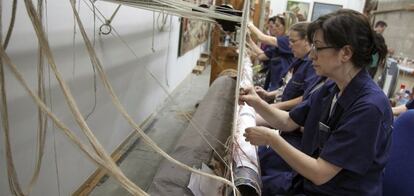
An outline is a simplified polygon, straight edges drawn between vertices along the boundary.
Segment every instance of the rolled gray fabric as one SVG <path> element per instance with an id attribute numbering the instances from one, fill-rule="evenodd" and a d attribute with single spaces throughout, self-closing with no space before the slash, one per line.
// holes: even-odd
<path id="1" fill-rule="evenodd" d="M 234 96 L 236 81 L 232 78 L 228 76 L 223 76 L 216 79 L 213 83 L 193 116 L 192 120 L 201 128 L 208 132 L 205 136 L 222 157 L 224 157 L 224 147 L 208 135 L 210 135 L 218 139 L 221 143 L 225 143 L 228 138 L 231 134 L 234 108 Z M 187 171 L 164 159 L 161 164 L 147 192 L 151 195 L 160 195 L 164 196 L 169 195 L 194 195 L 187 187 L 192 172 Z M 178 141 L 175 147 L 170 154 L 174 158 L 190 166 L 201 168 L 201 163 L 208 163 L 213 155 L 213 151 L 209 145 L 203 140 L 195 128 L 190 123 Z"/>
<path id="2" fill-rule="evenodd" d="M 239 191 L 240 191 L 241 195 L 246 196 L 257 196 L 261 195 L 261 180 L 259 174 L 255 171 L 248 167 L 238 167 L 234 169 L 235 182 L 234 182 Z"/>

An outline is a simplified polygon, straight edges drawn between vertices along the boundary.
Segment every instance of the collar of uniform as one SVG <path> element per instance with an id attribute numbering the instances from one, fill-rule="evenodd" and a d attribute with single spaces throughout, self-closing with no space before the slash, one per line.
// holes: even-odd
<path id="1" fill-rule="evenodd" d="M 340 106 L 344 108 L 348 108 L 359 96 L 360 93 L 363 88 L 367 83 L 367 81 L 371 80 L 370 76 L 369 76 L 367 71 L 363 68 L 350 82 L 347 86 L 342 94 L 337 101 L 337 102 Z M 339 88 L 336 86 L 335 90 L 338 91 L 335 93 L 339 92 Z"/>
<path id="2" fill-rule="evenodd" d="M 292 69 L 296 71 L 300 65 L 301 66 L 304 62 L 311 61 L 313 61 L 307 56 L 309 56 L 309 52 L 304 58 L 295 58 L 289 69 L 289 70 Z"/>
<path id="3" fill-rule="evenodd" d="M 303 59 L 303 61 L 312 61 L 309 57 L 309 53 L 310 53 L 309 51 Z"/>

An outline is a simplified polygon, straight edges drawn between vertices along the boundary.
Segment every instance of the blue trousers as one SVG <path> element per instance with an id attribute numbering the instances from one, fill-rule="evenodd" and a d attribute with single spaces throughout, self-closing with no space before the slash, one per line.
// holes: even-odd
<path id="1" fill-rule="evenodd" d="M 277 194 L 285 194 L 291 190 L 293 178 L 296 176 L 296 173 L 272 148 L 268 148 L 264 146 L 260 146 L 258 150 L 259 160 L 260 160 L 261 176 L 263 186 L 262 191 L 262 196 L 273 196 Z M 300 149 L 302 134 L 296 131 L 291 133 L 282 133 L 281 136 L 289 143 L 298 149 Z"/>

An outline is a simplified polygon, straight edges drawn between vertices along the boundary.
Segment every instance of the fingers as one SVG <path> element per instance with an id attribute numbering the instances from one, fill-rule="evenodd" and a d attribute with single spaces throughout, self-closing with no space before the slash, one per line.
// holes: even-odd
<path id="1" fill-rule="evenodd" d="M 256 86 L 254 87 L 256 91 L 259 90 L 263 89 L 263 88 L 259 86 Z"/>
<path id="2" fill-rule="evenodd" d="M 245 105 L 245 100 L 240 96 L 238 101 L 238 105 Z"/>
<path id="3" fill-rule="evenodd" d="M 258 86 L 255 86 L 255 91 L 258 92 L 264 92 L 265 91 L 262 87 Z"/>
<path id="4" fill-rule="evenodd" d="M 239 101 L 238 99 L 239 105 L 244 105 L 243 102 L 245 102 L 249 105 L 253 107 L 255 107 L 256 104 L 260 102 L 261 99 L 260 98 L 255 91 L 253 86 L 248 86 L 250 87 L 242 88 L 240 89 L 239 96 Z"/>
<path id="5" fill-rule="evenodd" d="M 246 100 L 245 96 L 248 95 L 248 91 L 249 93 L 248 89 L 249 87 L 245 88 L 240 88 L 239 93 L 239 97 L 238 104 L 240 105 L 244 105 L 244 104 Z"/>
<path id="6" fill-rule="evenodd" d="M 247 27 L 250 28 L 252 27 L 253 23 L 254 22 L 250 21 L 247 23 Z"/>
<path id="7" fill-rule="evenodd" d="M 251 133 L 251 129 L 253 128 L 249 127 L 251 128 L 246 128 L 245 131 L 246 132 L 242 135 L 245 137 L 245 141 L 248 142 L 250 142 Z"/>
<path id="8" fill-rule="evenodd" d="M 260 145 L 260 138 L 257 137 L 257 131 L 259 131 L 255 129 L 258 127 L 250 127 L 245 129 L 245 133 L 242 135 L 245 137 L 245 141 L 251 143 L 253 145 Z"/>
<path id="9" fill-rule="evenodd" d="M 246 90 L 244 88 L 240 88 L 239 92 L 239 96 L 238 103 L 239 105 L 243 105 L 245 104 L 245 100 L 244 95 L 246 95 Z"/>
<path id="10" fill-rule="evenodd" d="M 263 87 L 256 86 L 255 89 L 256 94 L 261 98 L 265 100 L 267 99 L 267 91 L 262 88 Z"/>
<path id="11" fill-rule="evenodd" d="M 247 92 L 246 88 L 242 88 L 244 87 L 240 88 L 239 93 L 240 95 L 244 95 L 248 93 Z"/>
<path id="12" fill-rule="evenodd" d="M 246 95 L 251 94 L 252 90 L 253 92 L 253 87 L 251 86 L 247 86 L 249 87 L 240 88 L 239 96 L 240 95 Z"/>
<path id="13" fill-rule="evenodd" d="M 249 138 L 249 137 L 247 133 L 246 132 L 242 135 L 245 137 L 245 141 L 250 141 L 248 140 Z"/>

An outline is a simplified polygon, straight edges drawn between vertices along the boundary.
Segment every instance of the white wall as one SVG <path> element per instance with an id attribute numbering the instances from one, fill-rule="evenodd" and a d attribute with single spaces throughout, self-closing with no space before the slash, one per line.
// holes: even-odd
<path id="1" fill-rule="evenodd" d="M 112 24 L 135 53 L 137 57 L 117 37 L 110 35 L 98 35 L 98 27 L 102 24 L 98 19 L 94 30 L 93 15 L 84 2 L 90 1 L 80 1 L 80 15 L 92 41 L 94 32 L 96 36 L 96 43 L 95 48 L 114 88 L 121 101 L 131 115 L 140 123 L 158 108 L 167 97 L 159 85 L 147 72 L 146 67 L 171 91 L 190 73 L 205 45 L 201 45 L 177 59 L 179 28 L 179 22 L 177 17 L 173 17 L 171 23 L 168 18 L 166 31 L 160 32 L 156 30 L 154 40 L 155 53 L 151 50 L 153 34 L 153 13 L 139 9 L 123 6 L 115 17 Z M 81 111 L 85 115 L 90 112 L 94 104 L 93 71 L 78 28 L 73 45 L 73 37 L 74 20 L 69 1 L 48 0 L 47 5 L 47 31 L 53 53 L 59 69 L 68 83 Z M 39 179 L 31 195 L 68 195 L 77 189 L 92 173 L 96 168 L 58 129 L 54 129 L 49 122 L 44 158 Z M 16 169 L 21 184 L 26 187 L 33 171 L 35 159 L 37 120 L 37 110 L 33 102 L 17 82 L 7 68 L 6 78 L 11 134 L 11 141 Z M 13 36 L 6 52 L 22 72 L 33 89 L 36 87 L 37 40 L 22 1 L 18 1 L 18 12 Z M 97 104 L 96 109 L 87 122 L 107 151 L 111 152 L 131 133 L 131 129 L 115 109 L 101 83 L 98 78 L 97 93 Z M 86 141 L 70 114 L 54 76 L 50 81 L 46 79 L 47 89 L 52 99 L 50 104 L 58 117 Z M 0 195 L 10 195 L 7 177 L 3 131 L 0 135 Z M 10 18 L 12 1 L 3 1 L 3 36 L 6 33 Z M 95 6 L 109 19 L 117 5 L 98 1 Z M 56 141 L 57 161 L 54 157 L 54 141 Z M 55 160 L 59 171 L 59 180 L 55 170 Z M 58 194 L 58 180 L 61 188 Z"/>
<path id="2" fill-rule="evenodd" d="M 312 20 L 311 19 L 313 8 L 314 2 L 331 4 L 342 5 L 344 9 L 345 8 L 352 9 L 361 12 L 363 11 L 365 0 L 292 0 L 294 1 L 303 2 L 307 2 L 310 4 L 308 17 L 308 21 Z M 286 11 L 287 5 L 288 0 L 271 0 L 272 16 L 275 15 L 282 13 Z"/>

